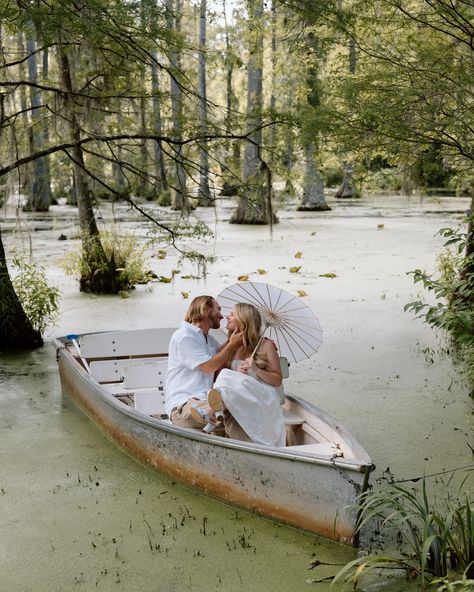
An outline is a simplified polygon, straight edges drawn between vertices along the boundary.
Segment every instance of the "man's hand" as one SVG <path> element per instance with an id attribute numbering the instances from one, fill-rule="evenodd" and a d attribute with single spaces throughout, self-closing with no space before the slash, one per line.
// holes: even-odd
<path id="1" fill-rule="evenodd" d="M 231 335 L 228 342 L 229 347 L 234 351 L 236 351 L 243 343 L 243 334 L 241 330 L 237 328 L 236 328 Z"/>

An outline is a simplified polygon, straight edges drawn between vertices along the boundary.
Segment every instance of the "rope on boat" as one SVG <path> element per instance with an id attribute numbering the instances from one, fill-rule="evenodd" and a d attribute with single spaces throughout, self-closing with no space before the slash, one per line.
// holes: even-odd
<path id="1" fill-rule="evenodd" d="M 412 478 L 401 479 L 397 480 L 393 479 L 393 476 L 388 469 L 385 470 L 382 477 L 381 477 L 376 480 L 379 484 L 385 481 L 389 484 L 395 484 L 411 482 L 415 483 L 423 479 L 440 476 L 448 474 L 453 473 L 460 470 L 474 470 L 474 464 L 470 464 L 472 465 L 463 466 L 445 470 L 430 474 L 416 477 Z"/>

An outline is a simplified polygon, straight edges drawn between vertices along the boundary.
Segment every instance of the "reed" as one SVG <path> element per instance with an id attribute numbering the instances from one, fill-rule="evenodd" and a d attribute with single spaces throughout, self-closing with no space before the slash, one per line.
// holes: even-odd
<path id="1" fill-rule="evenodd" d="M 398 530 L 402 551 L 397 555 L 372 553 L 358 558 L 345 565 L 336 575 L 333 582 L 349 584 L 356 589 L 362 575 L 370 571 L 384 569 L 397 569 L 405 571 L 407 577 L 419 577 L 423 589 L 428 585 L 437 586 L 439 591 L 460 590 L 474 590 L 474 508 L 468 493 L 456 503 L 456 507 L 447 510 L 444 514 L 433 507 L 428 498 L 425 479 L 423 479 L 421 490 L 407 488 L 398 484 L 391 484 L 380 490 L 366 492 L 360 496 L 361 510 L 358 525 L 358 530 L 368 526 L 376 520 L 381 522 L 381 528 L 394 528 Z"/>

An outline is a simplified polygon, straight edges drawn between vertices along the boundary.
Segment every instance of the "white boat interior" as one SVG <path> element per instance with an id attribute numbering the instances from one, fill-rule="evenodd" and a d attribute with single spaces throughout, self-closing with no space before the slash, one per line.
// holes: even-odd
<path id="1" fill-rule="evenodd" d="M 98 383 L 112 396 L 118 401 L 160 422 L 170 422 L 165 412 L 165 398 L 168 344 L 174 328 L 160 329 L 126 330 L 82 335 L 63 343 L 94 381 Z M 284 449 L 294 454 L 310 455 L 330 459 L 341 457 L 345 460 L 353 459 L 370 461 L 367 454 L 358 441 L 332 418 L 311 405 L 284 393 L 282 388 L 282 407 L 287 433 L 287 445 Z M 281 359 L 283 377 L 287 378 L 289 374 L 289 365 L 285 358 Z M 211 434 L 209 437 L 220 438 Z"/>

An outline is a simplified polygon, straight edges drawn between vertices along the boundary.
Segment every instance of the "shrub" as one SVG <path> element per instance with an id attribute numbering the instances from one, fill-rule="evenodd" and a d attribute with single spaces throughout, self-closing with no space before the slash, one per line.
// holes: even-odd
<path id="1" fill-rule="evenodd" d="M 139 246 L 136 237 L 132 235 L 124 235 L 120 236 L 115 232 L 105 232 L 101 234 L 101 242 L 108 262 L 113 260 L 118 274 L 117 280 L 124 290 L 136 284 L 146 284 L 152 280 L 153 274 L 146 267 L 145 246 Z M 67 275 L 77 276 L 81 277 L 90 275 L 94 271 L 89 268 L 89 264 L 82 256 L 82 251 L 74 251 L 66 254 L 66 255 L 60 264 Z"/>
<path id="2" fill-rule="evenodd" d="M 455 347 L 457 357 L 462 363 L 466 377 L 474 393 L 474 254 L 463 256 L 466 247 L 467 233 L 463 233 L 456 229 L 444 228 L 438 232 L 445 238 L 445 250 L 438 258 L 438 274 L 434 276 L 418 269 L 410 273 L 414 278 L 414 283 L 421 282 L 425 288 L 435 296 L 435 304 L 428 304 L 420 300 L 409 303 L 405 306 L 405 310 L 412 310 L 429 324 L 442 329 L 448 333 Z"/>
<path id="3" fill-rule="evenodd" d="M 47 282 L 45 268 L 34 261 L 27 262 L 20 256 L 13 258 L 13 268 L 17 270 L 12 282 L 16 293 L 26 315 L 34 328 L 42 334 L 47 326 L 54 324 L 58 315 L 60 296 L 59 290 L 55 287 L 49 286 Z"/>

